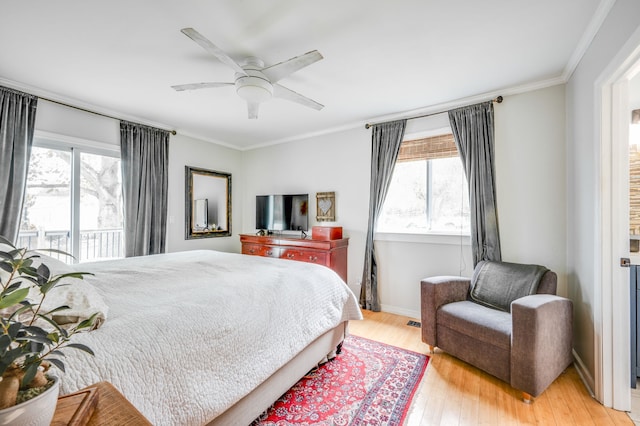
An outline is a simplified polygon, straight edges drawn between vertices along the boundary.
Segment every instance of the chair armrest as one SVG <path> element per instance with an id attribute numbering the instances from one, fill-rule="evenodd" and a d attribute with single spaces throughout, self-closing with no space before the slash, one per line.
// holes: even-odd
<path id="1" fill-rule="evenodd" d="M 573 305 L 571 300 L 559 296 L 543 294 L 536 294 L 517 299 L 511 303 L 512 327 L 511 372 L 511 385 L 515 388 L 523 391 L 535 397 L 544 391 L 573 361 L 572 348 L 572 331 Z"/>
<path id="2" fill-rule="evenodd" d="M 470 278 L 451 276 L 437 276 L 423 279 L 421 282 L 421 319 L 422 341 L 431 346 L 437 346 L 436 327 L 436 313 L 440 306 L 453 302 L 466 300 L 469 291 L 470 283 Z"/>

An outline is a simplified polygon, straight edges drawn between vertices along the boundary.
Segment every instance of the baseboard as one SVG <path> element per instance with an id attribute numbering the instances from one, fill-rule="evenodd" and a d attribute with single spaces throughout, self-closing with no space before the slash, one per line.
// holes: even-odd
<path id="1" fill-rule="evenodd" d="M 595 382 L 585 365 L 574 349 L 572 351 L 574 358 L 574 365 L 582 381 L 586 387 L 591 396 L 595 399 L 595 395 L 594 390 L 595 386 Z"/>
<path id="2" fill-rule="evenodd" d="M 421 316 L 420 311 L 416 311 L 400 307 L 389 305 L 381 304 L 381 311 L 398 315 L 400 315 L 415 319 L 420 319 Z"/>

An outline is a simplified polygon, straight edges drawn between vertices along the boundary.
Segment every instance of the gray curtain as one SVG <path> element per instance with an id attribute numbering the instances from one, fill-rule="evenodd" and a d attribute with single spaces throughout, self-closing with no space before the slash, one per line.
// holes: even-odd
<path id="1" fill-rule="evenodd" d="M 133 123 L 120 121 L 122 179 L 124 204 L 125 252 L 126 257 L 147 255 L 165 252 L 166 234 L 168 178 L 168 162 L 169 132 Z"/>
<path id="2" fill-rule="evenodd" d="M 31 150 L 34 132 L 34 127 L 38 97 L 6 88 L 0 86 L 0 234 L 16 244 L 19 231 Z"/>
<path id="3" fill-rule="evenodd" d="M 469 192 L 471 223 L 471 239 L 474 267 L 480 260 L 490 260 L 501 261 L 501 255 L 495 187 L 493 103 L 490 101 L 453 110 L 448 113 L 453 135 L 463 164 L 469 187 Z"/>
<path id="4" fill-rule="evenodd" d="M 364 268 L 359 302 L 363 308 L 374 311 L 380 311 L 380 306 L 377 285 L 377 264 L 374 246 L 374 236 L 377 220 L 385 199 L 403 138 L 406 125 L 406 120 L 373 125 L 372 138 L 370 195 L 368 226 L 365 249 Z"/>

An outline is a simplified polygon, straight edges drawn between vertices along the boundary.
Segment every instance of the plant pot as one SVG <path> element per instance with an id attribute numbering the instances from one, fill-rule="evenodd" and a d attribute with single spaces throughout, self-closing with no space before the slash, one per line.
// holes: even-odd
<path id="1" fill-rule="evenodd" d="M 59 378 L 53 377 L 54 383 L 51 387 L 41 394 L 31 399 L 24 402 L 8 408 L 0 410 L 0 426 L 8 425 L 15 426 L 49 426 L 53 418 L 55 412 L 59 390 Z"/>

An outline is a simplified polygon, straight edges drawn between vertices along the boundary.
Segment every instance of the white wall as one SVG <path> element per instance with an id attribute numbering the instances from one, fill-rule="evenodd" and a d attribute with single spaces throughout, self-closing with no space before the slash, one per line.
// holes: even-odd
<path id="1" fill-rule="evenodd" d="M 567 296 L 566 261 L 566 156 L 565 133 L 565 85 L 560 85 L 505 98 L 504 103 L 495 106 L 496 191 L 502 255 L 503 261 L 544 265 L 558 274 L 558 295 Z"/>
<path id="2" fill-rule="evenodd" d="M 640 28 L 640 2 L 632 0 L 617 0 L 567 85 L 566 103 L 567 107 L 568 226 L 567 243 L 567 276 L 569 297 L 574 301 L 574 349 L 592 378 L 595 373 L 594 332 L 595 286 L 600 260 L 596 255 L 597 235 L 599 231 L 598 218 L 598 206 L 599 188 L 598 184 L 599 164 L 600 118 L 596 114 L 599 100 L 596 94 L 596 82 L 633 32 Z M 602 283 L 608 287 L 614 283 Z"/>
<path id="3" fill-rule="evenodd" d="M 336 196 L 336 220 L 335 225 L 343 227 L 343 235 L 350 238 L 348 254 L 348 283 L 358 295 L 358 285 L 361 279 L 367 225 L 370 164 L 370 132 L 363 127 L 342 132 L 243 152 L 243 173 L 245 185 L 244 189 L 242 229 L 245 233 L 255 233 L 255 195 L 298 193 L 309 193 L 309 226 L 327 224 L 327 222 L 319 223 L 315 220 L 316 210 L 316 192 L 334 191 Z"/>
<path id="4" fill-rule="evenodd" d="M 473 270 L 471 249 L 468 236 L 414 236 L 388 235 L 378 234 L 375 243 L 378 260 L 378 287 L 382 311 L 394 313 L 420 319 L 420 282 L 423 278 L 442 275 L 471 276 Z"/>
<path id="5" fill-rule="evenodd" d="M 201 249 L 211 249 L 232 252 L 240 252 L 239 234 L 242 227 L 242 185 L 243 179 L 241 171 L 242 152 L 178 134 L 170 138 L 169 158 L 168 218 L 167 233 L 167 252 Z M 231 192 L 232 204 L 231 225 L 232 235 L 228 237 L 193 239 L 189 240 L 185 239 L 186 202 L 185 173 L 185 166 L 197 167 L 231 174 L 232 188 Z"/>

